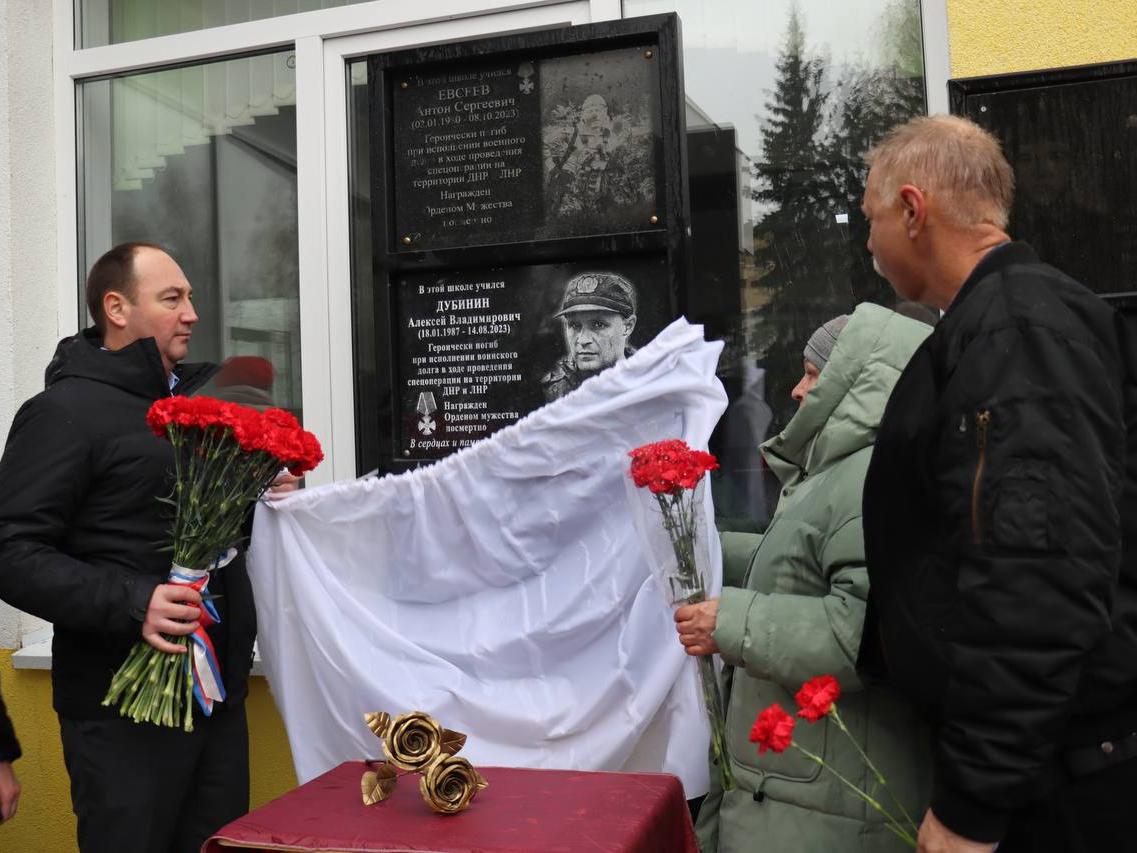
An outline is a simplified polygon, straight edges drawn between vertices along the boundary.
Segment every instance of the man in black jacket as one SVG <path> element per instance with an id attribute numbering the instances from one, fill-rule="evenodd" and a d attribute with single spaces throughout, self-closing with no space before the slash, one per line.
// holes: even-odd
<path id="1" fill-rule="evenodd" d="M 171 494 L 173 461 L 171 445 L 151 434 L 144 417 L 153 401 L 171 394 L 193 394 L 216 370 L 208 364 L 182 364 L 196 318 L 189 284 L 178 265 L 160 247 L 132 243 L 111 250 L 93 265 L 87 280 L 87 304 L 96 326 L 61 342 L 47 372 L 47 389 L 24 404 L 14 419 L 0 466 L 0 598 L 54 624 L 52 683 L 82 852 L 153 853 L 197 850 L 211 832 L 248 810 L 247 731 L 243 707 L 255 628 L 251 589 L 241 560 L 229 564 L 210 582 L 222 620 L 208 629 L 216 649 L 228 695 L 209 718 L 195 711 L 194 732 L 132 722 L 101 703 L 113 674 L 139 638 L 162 650 L 180 650 L 161 635 L 184 635 L 196 629 L 201 595 L 189 588 L 168 584 L 170 520 L 158 498 Z"/>
<path id="2" fill-rule="evenodd" d="M 867 157 L 870 167 L 863 208 L 871 223 L 869 246 L 876 265 L 900 296 L 946 311 L 895 386 L 881 426 L 865 487 L 863 516 L 871 593 L 861 653 L 862 668 L 884 672 L 929 714 L 935 729 L 933 798 L 918 835 L 921 851 L 1019 851 L 1130 850 L 1128 805 L 1137 786 L 1137 553 L 1129 549 L 1136 519 L 1133 447 L 1127 447 L 1127 424 L 1137 424 L 1137 401 L 1124 330 L 1113 310 L 1089 290 L 1040 260 L 1027 244 L 1011 242 L 1005 231 L 1014 177 L 994 138 L 966 119 L 939 116 L 914 120 L 893 130 Z"/>

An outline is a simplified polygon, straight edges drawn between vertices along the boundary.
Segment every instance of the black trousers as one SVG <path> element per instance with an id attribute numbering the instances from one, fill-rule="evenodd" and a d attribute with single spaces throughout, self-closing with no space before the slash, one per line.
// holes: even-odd
<path id="1" fill-rule="evenodd" d="M 70 777 L 73 808 L 78 820 L 78 842 L 83 853 L 196 853 L 212 832 L 248 811 L 249 794 L 248 735 L 244 703 L 217 711 L 210 718 L 195 716 L 193 732 L 133 722 L 127 719 L 89 720 L 60 719 L 64 759 Z"/>
<path id="2" fill-rule="evenodd" d="M 1103 770 L 1070 779 L 1047 797 L 1014 815 L 1008 832 L 998 849 L 998 853 L 1134 853 L 1137 849 L 1137 836 L 1133 829 L 1137 787 L 1137 759 L 1130 759 Z"/>

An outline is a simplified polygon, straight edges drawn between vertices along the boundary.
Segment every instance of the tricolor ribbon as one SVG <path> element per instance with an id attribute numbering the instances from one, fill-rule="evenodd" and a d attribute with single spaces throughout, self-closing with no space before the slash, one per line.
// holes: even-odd
<path id="1" fill-rule="evenodd" d="M 237 548 L 229 548 L 209 569 L 195 570 L 173 564 L 167 580 L 172 584 L 192 587 L 202 595 L 201 614 L 198 627 L 189 637 L 191 644 L 186 666 L 191 668 L 193 680 L 193 693 L 205 716 L 211 716 L 214 702 L 224 700 L 226 695 L 214 646 L 206 631 L 207 627 L 221 622 L 215 607 L 207 596 L 210 571 L 227 566 L 238 554 Z"/>

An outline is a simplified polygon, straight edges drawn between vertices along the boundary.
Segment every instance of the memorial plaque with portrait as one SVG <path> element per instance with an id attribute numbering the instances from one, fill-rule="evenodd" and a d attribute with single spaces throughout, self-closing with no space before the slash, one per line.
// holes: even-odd
<path id="1" fill-rule="evenodd" d="M 538 59 L 521 56 L 402 69 L 389 76 L 394 174 L 392 245 L 400 250 L 413 251 L 659 229 L 663 171 L 660 122 L 659 64 L 653 46 L 641 45 Z"/>
<path id="2" fill-rule="evenodd" d="M 672 319 L 670 296 L 651 286 L 664 273 L 662 259 L 609 259 L 601 261 L 407 274 L 396 280 L 398 355 L 396 394 L 399 405 L 395 455 L 404 459 L 436 460 L 512 423 L 547 402 L 565 396 L 591 377 L 628 356 L 662 330 Z"/>
<path id="3" fill-rule="evenodd" d="M 505 34 L 483 39 L 417 47 L 367 56 L 367 157 L 374 291 L 357 321 L 375 337 L 373 381 L 358 384 L 357 406 L 374 414 L 379 433 L 356 436 L 362 470 L 399 471 L 446 457 L 558 399 L 643 346 L 685 309 L 679 296 L 688 271 L 689 216 L 678 17 L 672 14 Z"/>

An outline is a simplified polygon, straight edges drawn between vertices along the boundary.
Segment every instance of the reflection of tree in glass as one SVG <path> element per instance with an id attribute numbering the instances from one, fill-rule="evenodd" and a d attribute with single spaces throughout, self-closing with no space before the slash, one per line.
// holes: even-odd
<path id="1" fill-rule="evenodd" d="M 860 156 L 890 127 L 924 110 L 918 7 L 916 0 L 892 0 L 881 15 L 882 54 L 879 66 L 845 66 L 836 85 L 829 82 L 829 60 L 807 52 L 804 19 L 796 6 L 792 7 L 761 134 L 762 152 L 754 168 L 754 198 L 767 212 L 753 229 L 757 279 L 746 298 L 746 348 L 768 372 L 768 399 L 775 412 L 771 431 L 781 430 L 797 408 L 788 395 L 801 373 L 802 345 L 819 324 L 865 300 L 890 303 L 893 295 L 885 282 L 873 273 L 866 247 L 867 227 L 859 210 L 866 170 Z"/>
<path id="2" fill-rule="evenodd" d="M 608 222 L 624 208 L 637 208 L 654 200 L 654 180 L 651 168 L 652 132 L 646 103 L 623 109 L 609 104 L 601 94 L 591 94 L 580 104 L 570 102 L 554 106 L 543 132 L 543 148 L 546 184 L 546 207 L 550 217 L 595 224 L 596 217 Z"/>

